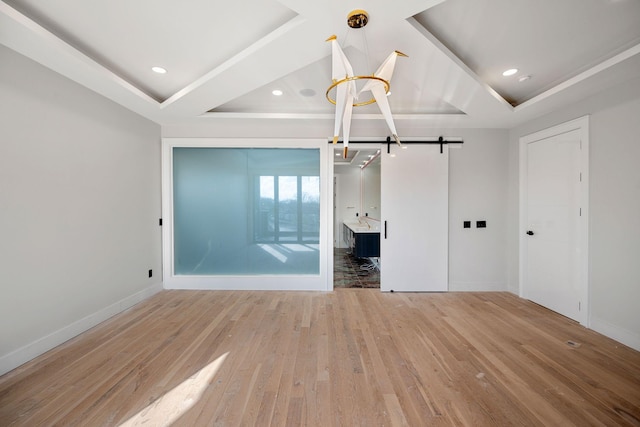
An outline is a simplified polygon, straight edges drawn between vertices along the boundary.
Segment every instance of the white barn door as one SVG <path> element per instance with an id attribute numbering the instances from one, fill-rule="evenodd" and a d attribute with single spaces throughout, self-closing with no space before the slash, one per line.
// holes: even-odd
<path id="1" fill-rule="evenodd" d="M 381 170 L 381 193 L 382 217 L 380 271 L 381 291 L 399 291 L 428 292 L 447 291 L 448 287 L 448 171 L 449 157 L 447 145 L 437 145 L 413 145 L 407 144 L 406 147 L 391 146 L 390 154 L 383 148 Z"/>

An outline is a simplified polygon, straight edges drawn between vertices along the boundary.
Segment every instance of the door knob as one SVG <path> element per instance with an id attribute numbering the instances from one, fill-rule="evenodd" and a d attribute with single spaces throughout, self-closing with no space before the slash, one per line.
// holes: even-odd
<path id="1" fill-rule="evenodd" d="M 526 234 L 531 236 L 534 235 L 534 232 L 530 230 L 526 232 Z"/>

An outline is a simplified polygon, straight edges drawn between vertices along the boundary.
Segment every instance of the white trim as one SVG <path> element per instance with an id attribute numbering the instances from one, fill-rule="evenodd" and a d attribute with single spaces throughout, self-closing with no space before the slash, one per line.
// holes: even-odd
<path id="1" fill-rule="evenodd" d="M 528 107 L 536 104 L 571 87 L 624 61 L 640 53 L 640 43 L 639 43 L 612 57 L 557 85 L 515 107 L 513 111 L 517 112 Z"/>
<path id="2" fill-rule="evenodd" d="M 335 166 L 334 159 L 334 146 L 330 145 L 322 158 L 323 163 L 320 168 L 327 171 L 326 180 L 327 187 L 326 196 L 325 203 L 325 214 L 327 219 L 326 236 L 325 238 L 327 243 L 325 252 L 327 257 L 327 265 L 326 269 L 327 281 L 326 290 L 330 291 L 334 291 L 334 252 L 335 218 L 334 193 L 336 190 L 334 187 Z M 327 140 L 324 145 L 329 145 Z"/>
<path id="3" fill-rule="evenodd" d="M 441 53 L 447 57 L 452 62 L 464 73 L 482 88 L 505 108 L 509 111 L 514 111 L 514 107 L 509 103 L 494 89 L 489 85 L 474 71 L 452 51 L 433 34 L 428 30 L 412 16 L 405 20 L 436 48 Z"/>
<path id="4" fill-rule="evenodd" d="M 590 319 L 591 329 L 638 351 L 640 351 L 640 335 L 632 331 L 627 330 L 598 318 L 594 317 Z"/>
<path id="5" fill-rule="evenodd" d="M 464 281 L 459 281 L 455 282 L 449 282 L 448 291 L 453 292 L 504 292 L 508 291 L 506 283 L 502 282 L 486 282 Z"/>
<path id="6" fill-rule="evenodd" d="M 307 19 L 300 14 L 293 18 L 267 35 L 262 37 L 252 44 L 204 75 L 177 92 L 161 104 L 161 108 L 167 108 L 207 83 L 224 72 L 228 72 L 231 68 L 257 52 L 261 49 L 277 40 L 299 26 L 304 25 Z"/>
<path id="7" fill-rule="evenodd" d="M 281 113 L 247 112 L 216 112 L 215 110 L 200 114 L 198 117 L 202 119 L 275 119 L 298 120 L 320 120 L 335 121 L 335 113 Z M 468 120 L 468 115 L 462 112 L 458 113 L 453 112 L 451 113 L 442 113 L 434 114 L 426 113 L 404 114 L 393 114 L 394 121 L 399 121 L 410 120 L 414 121 L 418 120 L 441 121 L 454 117 L 458 119 Z M 354 113 L 351 118 L 352 121 L 357 120 L 383 120 L 384 116 L 380 113 Z M 356 141 L 352 137 L 350 141 Z M 406 140 L 406 137 L 401 140 Z"/>
<path id="8" fill-rule="evenodd" d="M 332 289 L 333 276 L 327 272 L 333 261 L 328 259 L 331 252 L 328 245 L 333 245 L 331 218 L 332 203 L 330 199 L 332 187 L 332 175 L 327 164 L 327 157 L 332 160 L 327 139 L 241 138 L 162 138 L 162 197 L 163 237 L 163 276 L 165 289 L 232 290 L 283 290 L 326 291 Z M 256 148 L 297 148 L 320 149 L 320 233 L 319 254 L 320 258 L 319 273 L 310 275 L 259 275 L 217 276 L 189 276 L 175 275 L 173 270 L 174 262 L 173 255 L 173 165 L 172 156 L 174 147 Z"/>
<path id="9" fill-rule="evenodd" d="M 519 296 L 527 299 L 525 271 L 527 257 L 525 233 L 528 222 L 526 205 L 527 197 L 527 144 L 575 130 L 580 130 L 581 146 L 581 159 L 582 179 L 581 194 L 582 220 L 580 230 L 580 272 L 580 285 L 581 293 L 580 300 L 583 308 L 580 312 L 579 322 L 585 327 L 589 327 L 590 319 L 589 286 L 589 161 L 589 116 L 584 116 L 577 119 L 558 125 L 521 137 L 519 143 L 520 162 L 519 167 L 519 248 Z"/>
<path id="10" fill-rule="evenodd" d="M 86 331 L 102 322 L 147 299 L 164 289 L 160 281 L 136 293 L 116 302 L 43 337 L 12 352 L 0 357 L 0 375 L 10 371 L 80 334 Z"/>

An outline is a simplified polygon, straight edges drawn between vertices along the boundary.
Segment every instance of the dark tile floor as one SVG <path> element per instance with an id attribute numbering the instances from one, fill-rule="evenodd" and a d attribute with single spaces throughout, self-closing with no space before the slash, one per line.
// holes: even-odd
<path id="1" fill-rule="evenodd" d="M 348 249 L 334 248 L 334 288 L 380 288 L 380 277 L 379 270 L 375 268 L 369 259 L 352 256 Z"/>

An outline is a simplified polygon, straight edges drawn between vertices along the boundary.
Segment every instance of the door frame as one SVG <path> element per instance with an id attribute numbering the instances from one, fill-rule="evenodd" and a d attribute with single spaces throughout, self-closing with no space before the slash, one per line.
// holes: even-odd
<path id="1" fill-rule="evenodd" d="M 528 162 L 527 144 L 573 131 L 579 130 L 581 142 L 580 159 L 582 174 L 582 183 L 580 191 L 581 213 L 582 220 L 579 230 L 580 248 L 579 267 L 580 275 L 579 279 L 581 307 L 578 322 L 588 328 L 590 321 L 589 286 L 589 170 L 589 115 L 578 118 L 519 138 L 519 217 L 519 297 L 527 299 L 527 279 L 526 275 L 528 258 L 526 232 L 528 226 L 527 207 Z"/>
<path id="2" fill-rule="evenodd" d="M 278 138 L 207 138 L 180 137 L 176 138 L 162 138 L 162 189 L 163 285 L 165 289 L 234 290 L 281 290 L 324 291 L 333 290 L 333 275 L 328 276 L 329 267 L 333 272 L 333 257 L 328 257 L 333 246 L 332 205 L 329 192 L 333 190 L 332 185 L 333 165 L 326 160 L 332 159 L 325 139 L 315 138 L 300 139 Z M 294 148 L 319 150 L 320 197 L 319 269 L 317 274 L 275 275 L 266 274 L 254 275 L 214 275 L 192 276 L 174 274 L 173 195 L 173 151 L 175 147 L 224 148 Z"/>

